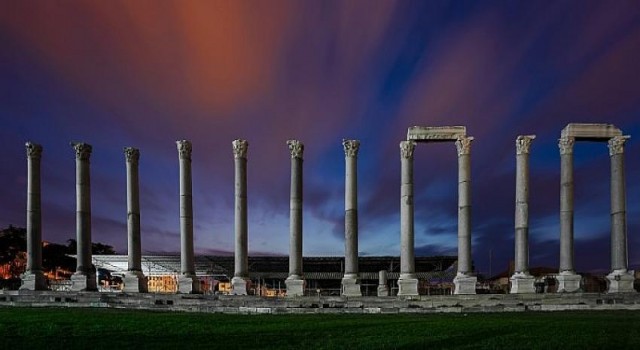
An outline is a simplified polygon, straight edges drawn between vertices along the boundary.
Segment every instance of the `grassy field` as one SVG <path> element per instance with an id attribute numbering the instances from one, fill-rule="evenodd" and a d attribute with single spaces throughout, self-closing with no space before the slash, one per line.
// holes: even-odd
<path id="1" fill-rule="evenodd" d="M 383 349 L 450 348 L 471 349 L 479 348 L 544 349 L 640 349 L 640 312 L 584 312 L 429 315 L 236 315 L 173 313 L 127 310 L 97 309 L 60 309 L 0 308 L 0 331 L 2 348 L 52 349 L 57 348 L 110 348 L 187 348 L 318 349 Z"/>

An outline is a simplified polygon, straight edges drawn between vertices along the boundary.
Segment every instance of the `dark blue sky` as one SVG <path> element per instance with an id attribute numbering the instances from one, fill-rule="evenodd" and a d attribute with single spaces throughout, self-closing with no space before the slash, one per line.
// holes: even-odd
<path id="1" fill-rule="evenodd" d="M 361 255 L 399 255 L 399 144 L 409 126 L 465 125 L 472 136 L 473 254 L 476 267 L 488 273 L 490 250 L 494 272 L 502 270 L 513 256 L 515 160 L 515 138 L 520 134 L 538 134 L 531 152 L 531 265 L 557 266 L 559 250 L 559 159 L 557 140 L 567 122 L 611 122 L 633 137 L 626 146 L 630 263 L 640 268 L 640 90 L 640 4 L 636 1 L 538 1 L 534 2 L 392 1 L 211 1 L 1 2 L 0 12 L 0 226 L 25 224 L 26 180 L 25 140 L 43 144 L 43 239 L 60 242 L 75 236 L 74 154 L 68 143 L 75 139 L 93 144 L 92 171 L 93 238 L 126 253 L 125 145 L 141 148 L 141 166 L 143 251 L 178 251 L 178 159 L 175 140 L 190 139 L 193 143 L 195 246 L 200 254 L 233 251 L 233 161 L 231 141 L 239 137 L 249 140 L 249 248 L 252 253 L 286 254 L 288 250 L 289 155 L 285 140 L 296 137 L 305 143 L 304 255 L 343 255 L 344 167 L 343 138 L 360 139 L 359 174 L 360 244 Z M 415 159 L 417 254 L 456 254 L 457 174 L 455 147 L 451 144 L 419 145 Z M 606 144 L 579 143 L 576 148 L 576 265 L 579 270 L 609 270 L 609 165 Z"/>

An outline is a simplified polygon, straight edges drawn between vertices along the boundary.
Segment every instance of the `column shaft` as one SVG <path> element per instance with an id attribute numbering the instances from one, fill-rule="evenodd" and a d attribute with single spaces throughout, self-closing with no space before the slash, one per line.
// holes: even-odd
<path id="1" fill-rule="evenodd" d="M 132 148 L 125 148 L 127 180 L 127 218 L 128 240 L 128 271 L 141 271 L 141 248 L 140 225 L 139 181 L 138 168 L 139 150 Z"/>
<path id="2" fill-rule="evenodd" d="M 343 143 L 345 151 L 345 277 L 357 278 L 358 272 L 358 214 L 357 191 L 357 156 L 359 145 L 359 141 L 355 140 L 344 140 Z"/>
<path id="3" fill-rule="evenodd" d="M 519 136 L 516 142 L 516 169 L 515 230 L 515 273 L 528 273 L 529 267 L 529 252 L 528 243 L 529 221 L 528 203 L 529 199 L 529 150 L 532 140 L 536 138 L 533 134 L 526 136 Z"/>
<path id="4" fill-rule="evenodd" d="M 71 143 L 76 153 L 76 235 L 77 251 L 76 258 L 77 262 L 76 271 L 72 278 L 72 291 L 93 290 L 97 290 L 97 284 L 95 271 L 92 265 L 91 213 L 90 176 L 90 163 L 89 161 L 92 150 L 92 146 L 85 143 Z"/>
<path id="5" fill-rule="evenodd" d="M 302 155 L 304 147 L 298 140 L 289 140 L 288 143 L 291 154 L 291 170 L 290 205 L 290 235 L 289 278 L 294 279 L 302 279 L 302 262 L 303 236 L 302 238 L 303 224 L 302 210 L 303 206 L 303 167 L 302 169 L 303 160 Z"/>
<path id="6" fill-rule="evenodd" d="M 472 272 L 471 253 L 471 183 L 470 148 L 470 144 L 473 138 L 469 137 L 465 137 L 456 141 L 458 149 L 458 273 L 467 275 Z"/>
<path id="7" fill-rule="evenodd" d="M 626 140 L 626 137 L 615 137 L 609 141 L 610 156 L 611 164 L 611 267 L 612 271 L 621 270 L 627 270 L 628 266 L 626 209 L 626 192 L 625 185 L 623 145 Z"/>
<path id="8" fill-rule="evenodd" d="M 573 247 L 574 225 L 574 202 L 573 157 L 573 152 L 574 138 L 561 138 L 559 143 L 561 156 L 561 183 L 560 206 L 560 272 L 574 272 L 574 251 Z"/>
<path id="9" fill-rule="evenodd" d="M 187 141 L 182 141 L 182 144 L 178 144 L 180 152 L 180 170 L 179 174 L 180 182 L 180 227 L 181 249 L 181 274 L 184 276 L 191 276 L 195 274 L 194 250 L 193 243 L 193 218 L 192 195 L 191 149 L 191 143 Z"/>
<path id="10" fill-rule="evenodd" d="M 245 140 L 235 140 L 232 142 L 234 154 L 235 176 L 235 266 L 234 276 L 232 280 L 232 294 L 241 295 L 247 295 L 248 263 L 248 233 L 247 210 L 247 156 L 248 142 Z"/>
<path id="11" fill-rule="evenodd" d="M 401 151 L 401 210 L 400 214 L 401 218 L 401 274 L 400 279 L 415 279 L 414 236 L 414 209 L 413 170 L 413 152 L 416 144 L 412 141 L 403 141 L 400 143 Z"/>
<path id="12" fill-rule="evenodd" d="M 42 271 L 42 247 L 41 198 L 41 183 L 40 166 L 42 147 L 39 145 L 27 143 L 28 164 L 27 203 L 27 262 L 26 271 Z"/>

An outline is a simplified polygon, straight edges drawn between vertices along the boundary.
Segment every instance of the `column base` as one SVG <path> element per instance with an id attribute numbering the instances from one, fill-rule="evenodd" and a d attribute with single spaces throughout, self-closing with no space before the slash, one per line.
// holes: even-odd
<path id="1" fill-rule="evenodd" d="M 398 281 L 398 296 L 419 296 L 418 289 L 418 279 L 412 274 L 404 274 L 406 275 L 401 274 L 400 278 Z"/>
<path id="2" fill-rule="evenodd" d="M 298 276 L 290 276 L 285 280 L 286 290 L 286 296 L 291 297 L 304 296 L 304 287 L 305 281 Z"/>
<path id="3" fill-rule="evenodd" d="M 571 293 L 580 291 L 580 286 L 582 278 L 581 276 L 572 271 L 563 271 L 558 274 L 556 278 L 558 282 L 558 286 L 557 293 Z"/>
<path id="4" fill-rule="evenodd" d="M 71 286 L 71 291 L 75 292 L 84 291 L 97 291 L 97 283 L 96 276 L 95 272 L 91 271 L 92 272 L 76 272 L 72 275 L 70 279 L 72 283 Z"/>
<path id="5" fill-rule="evenodd" d="M 232 286 L 231 295 L 247 295 L 247 281 L 245 278 L 241 277 L 233 277 L 231 282 Z"/>
<path id="6" fill-rule="evenodd" d="M 388 285 L 378 285 L 377 290 L 377 296 L 380 297 L 384 297 L 389 296 L 389 290 L 387 286 Z"/>
<path id="7" fill-rule="evenodd" d="M 341 283 L 341 296 L 353 297 L 362 296 L 361 287 L 358 278 L 358 274 L 351 274 L 343 276 Z"/>
<path id="8" fill-rule="evenodd" d="M 527 272 L 515 272 L 510 279 L 511 284 L 510 293 L 513 294 L 525 294 L 529 293 L 534 294 L 535 292 L 535 285 L 534 287 L 535 278 Z"/>
<path id="9" fill-rule="evenodd" d="M 476 289 L 477 277 L 468 275 L 462 273 L 458 273 L 454 279 L 454 295 L 469 295 L 476 294 Z"/>
<path id="10" fill-rule="evenodd" d="M 127 271 L 124 276 L 123 281 L 123 287 L 122 291 L 126 293 L 148 293 L 148 280 L 141 271 Z"/>
<path id="11" fill-rule="evenodd" d="M 178 293 L 187 294 L 200 294 L 200 282 L 198 278 L 194 275 L 189 274 L 187 275 L 182 275 L 178 277 Z"/>
<path id="12" fill-rule="evenodd" d="M 608 286 L 607 293 L 616 293 L 635 292 L 634 285 L 634 271 L 629 271 L 625 269 L 623 270 L 615 270 L 610 273 L 606 277 L 608 281 Z"/>
<path id="13" fill-rule="evenodd" d="M 47 290 L 47 281 L 42 271 L 31 270 L 33 271 L 28 271 L 21 275 L 21 283 L 20 290 Z"/>

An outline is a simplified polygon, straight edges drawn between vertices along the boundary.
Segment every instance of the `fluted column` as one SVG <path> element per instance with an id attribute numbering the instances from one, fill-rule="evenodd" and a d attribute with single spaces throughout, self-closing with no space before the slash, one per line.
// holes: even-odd
<path id="1" fill-rule="evenodd" d="M 234 276 L 232 279 L 232 294 L 239 295 L 247 295 L 248 265 L 248 234 L 247 211 L 247 156 L 248 142 L 245 140 L 234 140 L 232 143 L 234 155 L 235 171 L 235 267 Z"/>
<path id="2" fill-rule="evenodd" d="M 608 292 L 634 292 L 633 283 L 634 279 L 633 272 L 628 271 L 627 231 L 626 214 L 626 196 L 624 166 L 624 144 L 630 136 L 617 136 L 610 139 L 608 143 L 611 165 L 611 272 L 607 277 L 609 284 Z"/>
<path id="3" fill-rule="evenodd" d="M 343 146 L 345 154 L 345 270 L 342 282 L 341 294 L 345 296 L 362 296 L 359 280 L 358 261 L 358 214 L 357 191 L 357 159 L 360 143 L 358 140 L 343 140 Z"/>
<path id="4" fill-rule="evenodd" d="M 291 157 L 291 177 L 290 200 L 290 232 L 289 267 L 289 275 L 285 282 L 287 289 L 287 296 L 302 296 L 304 292 L 303 269 L 302 271 L 303 263 L 302 253 L 303 247 L 302 241 L 303 223 L 302 209 L 303 203 L 303 156 L 304 146 L 299 140 L 288 140 L 287 143 Z"/>
<path id="5" fill-rule="evenodd" d="M 574 266 L 574 251 L 573 247 L 574 243 L 574 229 L 574 200 L 573 195 L 574 191 L 573 170 L 573 147 L 576 140 L 572 137 L 561 137 L 559 140 L 559 147 L 561 159 L 561 181 L 560 204 L 560 262 L 559 275 L 556 277 L 559 283 L 558 288 L 558 292 L 574 292 L 579 290 L 581 277 L 575 273 Z"/>
<path id="6" fill-rule="evenodd" d="M 186 140 L 176 141 L 177 149 L 179 154 L 180 208 L 180 231 L 181 253 L 181 271 L 178 281 L 178 293 L 199 293 L 200 289 L 200 283 L 196 276 L 195 271 L 194 251 L 193 242 L 193 216 L 192 193 L 192 178 L 191 165 L 192 145 L 190 141 Z"/>
<path id="7" fill-rule="evenodd" d="M 476 278 L 473 274 L 471 248 L 471 172 L 470 157 L 471 143 L 474 137 L 459 136 L 455 142 L 458 156 L 458 270 L 454 282 L 455 289 L 454 294 L 475 294 L 475 290 Z"/>
<path id="8" fill-rule="evenodd" d="M 400 141 L 401 165 L 401 202 L 400 206 L 401 234 L 401 271 L 398 283 L 399 288 L 398 293 L 399 296 L 409 296 L 418 295 L 418 281 L 415 274 L 414 241 L 414 206 L 413 199 L 414 195 L 413 186 L 413 156 L 415 148 L 415 141 Z"/>
<path id="9" fill-rule="evenodd" d="M 21 276 L 22 284 L 20 289 L 27 290 L 42 290 L 46 289 L 46 280 L 42 270 L 42 234 L 41 211 L 41 187 L 40 164 L 42 152 L 42 145 L 26 142 L 26 149 L 28 166 L 27 173 L 27 221 L 26 225 L 27 231 L 27 264 L 25 273 Z"/>
<path id="10" fill-rule="evenodd" d="M 524 136 L 518 136 L 516 140 L 516 183 L 515 216 L 515 269 L 514 273 L 511 277 L 511 293 L 535 293 L 534 282 L 534 278 L 529 273 L 529 252 L 528 243 L 529 221 L 528 203 L 529 199 L 529 158 L 530 146 L 536 135 L 526 135 Z"/>
<path id="11" fill-rule="evenodd" d="M 92 151 L 92 146 L 86 143 L 72 143 L 76 156 L 76 235 L 77 249 L 76 258 L 77 262 L 76 271 L 71 278 L 72 282 L 72 291 L 93 291 L 97 290 L 97 285 L 95 268 L 92 265 L 92 261 L 91 218 L 90 179 L 90 158 Z"/>
<path id="12" fill-rule="evenodd" d="M 125 147 L 124 151 L 126 163 L 127 202 L 128 264 L 127 272 L 124 277 L 124 292 L 147 292 L 147 281 L 143 273 L 141 265 L 141 243 L 140 220 L 139 181 L 138 169 L 140 153 L 138 149 L 130 147 Z"/>

